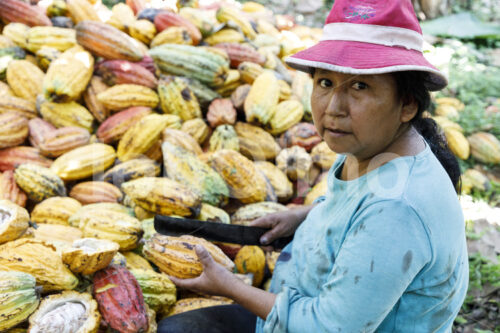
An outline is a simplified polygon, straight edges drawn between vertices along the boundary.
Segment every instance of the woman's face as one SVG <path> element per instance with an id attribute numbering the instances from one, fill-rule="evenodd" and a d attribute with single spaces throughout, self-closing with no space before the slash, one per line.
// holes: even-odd
<path id="1" fill-rule="evenodd" d="M 410 112 L 400 101 L 397 95 L 396 82 L 392 75 L 388 74 L 368 75 L 353 75 L 317 69 L 313 77 L 314 83 L 312 95 L 312 114 L 315 125 L 319 133 L 333 151 L 344 154 L 351 154 L 359 160 L 366 160 L 384 151 L 397 137 L 402 123 L 411 120 L 416 113 Z"/>

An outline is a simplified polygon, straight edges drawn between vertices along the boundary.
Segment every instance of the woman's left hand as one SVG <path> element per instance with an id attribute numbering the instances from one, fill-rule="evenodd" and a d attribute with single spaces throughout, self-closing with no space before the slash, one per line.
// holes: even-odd
<path id="1" fill-rule="evenodd" d="M 231 291 L 233 291 L 237 283 L 244 283 L 236 277 L 223 266 L 215 261 L 207 250 L 203 246 L 197 245 L 195 247 L 195 251 L 203 267 L 203 273 L 198 277 L 190 279 L 181 279 L 170 276 L 170 278 L 176 286 L 194 291 L 200 293 L 229 297 Z"/>

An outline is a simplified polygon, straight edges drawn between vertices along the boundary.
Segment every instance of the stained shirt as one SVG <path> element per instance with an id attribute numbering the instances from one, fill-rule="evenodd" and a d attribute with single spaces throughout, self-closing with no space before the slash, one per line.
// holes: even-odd
<path id="1" fill-rule="evenodd" d="M 311 211 L 296 231 L 293 241 L 284 248 L 276 263 L 270 290 L 277 295 L 275 303 L 266 320 L 258 319 L 256 332 L 426 332 L 451 332 L 452 324 L 464 300 L 468 284 L 468 259 L 466 245 L 464 220 L 457 196 L 449 177 L 427 144 L 425 150 L 414 156 L 398 157 L 355 180 L 343 181 L 340 176 L 345 157 L 340 155 L 329 171 L 327 193 Z"/>

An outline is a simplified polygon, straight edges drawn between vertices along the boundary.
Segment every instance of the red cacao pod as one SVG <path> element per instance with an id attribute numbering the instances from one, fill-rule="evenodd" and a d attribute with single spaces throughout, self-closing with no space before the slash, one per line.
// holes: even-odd
<path id="1" fill-rule="evenodd" d="M 96 73 L 101 76 L 106 84 L 111 86 L 117 84 L 136 84 L 145 86 L 154 89 L 157 87 L 158 81 L 154 75 L 148 70 L 142 66 L 125 60 L 110 60 L 101 62 L 97 66 Z"/>
<path id="2" fill-rule="evenodd" d="M 29 26 L 52 26 L 52 22 L 50 20 L 46 15 L 39 7 L 31 5 L 23 1 L 17 0 L 0 0 L 0 18 L 10 22 L 16 22 L 25 24 Z"/>
<path id="3" fill-rule="evenodd" d="M 119 140 L 130 127 L 139 121 L 143 117 L 151 113 L 152 112 L 151 108 L 147 107 L 131 107 L 117 113 L 105 120 L 99 127 L 96 134 L 100 141 L 104 143 L 110 143 Z"/>
<path id="4" fill-rule="evenodd" d="M 27 196 L 17 185 L 14 178 L 14 172 L 11 170 L 9 170 L 0 175 L 0 199 L 4 199 L 9 200 L 16 204 L 20 206 L 25 207 L 26 202 L 27 200 Z"/>
<path id="5" fill-rule="evenodd" d="M 19 146 L 0 150 L 0 171 L 13 170 L 21 164 L 26 163 L 31 163 L 39 165 L 44 167 L 48 167 L 52 164 L 52 160 L 46 158 L 42 156 L 39 149 L 33 147 Z"/>
<path id="6" fill-rule="evenodd" d="M 148 321 L 147 312 L 141 288 L 133 275 L 124 267 L 112 264 L 106 268 L 96 272 L 93 279 L 93 294 L 99 306 L 99 311 L 109 327 L 121 333 L 144 333 L 148 331 Z"/>
<path id="7" fill-rule="evenodd" d="M 145 68 L 149 71 L 154 75 L 156 73 L 156 69 L 153 58 L 152 58 L 149 56 L 144 56 L 142 60 L 138 62 L 135 62 L 135 64 L 139 65 Z"/>
<path id="8" fill-rule="evenodd" d="M 206 114 L 207 120 L 212 128 L 216 128 L 217 126 L 227 124 L 234 125 L 236 121 L 236 111 L 230 99 L 214 99 L 211 103 L 208 109 L 207 116 Z"/>
<path id="9" fill-rule="evenodd" d="M 319 135 L 314 125 L 309 123 L 303 122 L 295 125 L 282 134 L 279 140 L 279 143 L 282 148 L 288 148 L 294 145 L 301 146 L 309 152 L 316 145 L 322 141 L 322 139 Z"/>
<path id="10" fill-rule="evenodd" d="M 198 44 L 202 38 L 200 30 L 192 23 L 183 17 L 178 14 L 171 12 L 167 11 L 163 11 L 155 16 L 154 23 L 158 33 L 164 30 L 169 27 L 174 26 L 178 26 L 183 27 L 187 29 L 193 41 L 194 46 Z"/>
<path id="11" fill-rule="evenodd" d="M 29 141 L 34 147 L 39 148 L 39 144 L 44 140 L 45 136 L 52 132 L 56 130 L 56 127 L 50 123 L 40 118 L 34 118 L 29 120 L 28 124 L 29 132 Z"/>
<path id="12" fill-rule="evenodd" d="M 254 49 L 249 46 L 237 43 L 220 43 L 214 46 L 216 47 L 225 50 L 228 55 L 230 59 L 230 64 L 232 68 L 237 68 L 239 64 L 246 61 L 249 62 L 253 62 L 262 65 L 266 62 L 266 58 Z"/>

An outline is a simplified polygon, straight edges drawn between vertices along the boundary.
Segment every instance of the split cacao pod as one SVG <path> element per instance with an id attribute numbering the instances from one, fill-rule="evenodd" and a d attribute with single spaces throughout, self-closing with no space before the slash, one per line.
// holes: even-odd
<path id="1" fill-rule="evenodd" d="M 201 238 L 186 235 L 178 237 L 167 236 L 156 234 L 145 243 L 143 250 L 145 257 L 159 267 L 160 270 L 166 274 L 180 278 L 193 278 L 198 276 L 202 273 L 203 269 L 202 265 L 195 252 L 195 245 L 202 245 L 211 255 L 214 260 L 230 271 L 234 268 L 234 264 L 218 247 L 207 241 Z"/>
<path id="2" fill-rule="evenodd" d="M 69 248 L 63 250 L 62 257 L 63 262 L 69 267 L 72 272 L 87 275 L 92 274 L 99 270 L 107 267 L 115 256 L 119 249 L 119 245 L 113 241 L 91 238 L 76 239 Z"/>
<path id="3" fill-rule="evenodd" d="M 25 233 L 29 226 L 29 214 L 27 210 L 11 201 L 8 200 L 0 199 L 0 244 L 15 240 Z"/>

